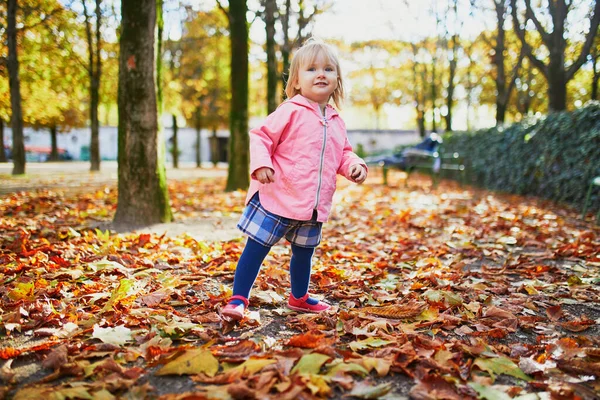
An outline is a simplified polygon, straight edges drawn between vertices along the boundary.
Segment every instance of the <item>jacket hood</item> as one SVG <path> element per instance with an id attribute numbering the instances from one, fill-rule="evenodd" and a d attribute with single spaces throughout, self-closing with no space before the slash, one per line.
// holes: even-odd
<path id="1" fill-rule="evenodd" d="M 288 102 L 305 107 L 313 111 L 320 117 L 321 119 L 322 115 L 319 108 L 319 104 L 310 101 L 302 95 L 298 94 L 289 99 L 285 101 Z M 326 110 L 326 115 L 328 119 L 330 119 L 335 116 L 338 116 L 338 112 L 334 107 L 327 103 Z"/>

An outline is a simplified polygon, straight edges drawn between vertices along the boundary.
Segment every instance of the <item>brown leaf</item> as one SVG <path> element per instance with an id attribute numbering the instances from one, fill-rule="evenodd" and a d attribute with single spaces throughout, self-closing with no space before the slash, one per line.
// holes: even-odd
<path id="1" fill-rule="evenodd" d="M 61 345 L 50 352 L 47 357 L 43 360 L 42 365 L 44 368 L 48 368 L 56 370 L 62 365 L 67 362 L 68 351 L 66 345 Z"/>
<path id="2" fill-rule="evenodd" d="M 572 332 L 579 332 L 583 331 L 596 324 L 595 320 L 591 320 L 586 317 L 578 318 L 560 324 L 563 328 L 568 330 Z"/>
<path id="3" fill-rule="evenodd" d="M 421 314 L 425 309 L 428 305 L 425 303 L 420 303 L 414 302 L 403 305 L 391 305 L 379 307 L 364 307 L 357 310 L 365 313 L 382 317 L 394 319 L 405 319 L 417 316 Z"/>
<path id="4" fill-rule="evenodd" d="M 560 305 L 555 305 L 557 306 L 551 306 L 546 309 L 546 313 L 548 317 L 551 321 L 557 321 L 564 315 L 562 309 Z"/>
<path id="5" fill-rule="evenodd" d="M 234 360 L 242 360 L 248 357 L 253 354 L 260 352 L 261 348 L 258 344 L 251 340 L 242 340 L 233 345 L 215 346 L 211 348 L 211 352 L 216 356 L 221 357 L 223 361 Z"/>
<path id="6" fill-rule="evenodd" d="M 290 338 L 286 344 L 291 347 L 308 348 L 316 348 L 322 345 L 326 337 L 324 334 L 321 334 L 310 332 L 298 335 L 297 335 Z"/>
<path id="7" fill-rule="evenodd" d="M 458 393 L 455 386 L 449 383 L 440 376 L 431 374 L 426 376 L 416 385 L 411 388 L 410 393 L 411 399 L 420 400 L 430 400 L 434 399 L 453 400 L 464 400 L 468 397 Z"/>

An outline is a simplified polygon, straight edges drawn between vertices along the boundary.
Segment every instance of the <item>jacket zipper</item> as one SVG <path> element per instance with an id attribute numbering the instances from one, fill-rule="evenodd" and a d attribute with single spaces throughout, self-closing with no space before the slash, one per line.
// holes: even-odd
<path id="1" fill-rule="evenodd" d="M 314 207 L 314 210 L 317 210 L 320 198 L 320 194 L 322 182 L 322 177 L 324 158 L 327 136 L 327 129 L 326 110 L 323 110 L 323 118 L 321 122 L 323 126 L 323 139 L 321 152 L 320 157 L 320 163 L 319 170 L 318 183 L 316 199 Z"/>

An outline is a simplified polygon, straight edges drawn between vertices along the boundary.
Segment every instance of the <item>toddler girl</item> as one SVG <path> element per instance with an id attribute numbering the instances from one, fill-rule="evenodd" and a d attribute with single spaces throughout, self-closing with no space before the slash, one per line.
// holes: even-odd
<path id="1" fill-rule="evenodd" d="M 311 272 L 311 260 L 316 246 L 320 243 L 322 223 L 328 219 L 336 184 L 336 175 L 340 174 L 357 183 L 361 183 L 367 178 L 367 165 L 354 153 L 348 140 L 344 122 L 334 108 L 328 104 L 331 98 L 338 109 L 344 93 L 339 61 L 333 49 L 325 43 L 311 39 L 298 50 L 293 58 L 286 87 L 287 100 L 268 116 L 262 125 L 250 131 L 251 182 L 246 199 L 246 207 L 237 227 L 248 235 L 247 243 L 239 260 L 234 277 L 233 294 L 221 314 L 231 320 L 243 319 L 250 292 L 263 261 L 272 246 L 284 237 L 291 243 L 292 255 L 289 269 L 291 286 L 288 308 L 302 312 L 321 312 L 330 308 L 329 304 L 310 297 L 308 291 Z"/>

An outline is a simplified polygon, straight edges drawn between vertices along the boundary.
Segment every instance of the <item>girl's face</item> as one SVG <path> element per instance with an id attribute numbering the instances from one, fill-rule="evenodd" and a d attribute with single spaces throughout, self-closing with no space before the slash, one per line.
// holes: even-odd
<path id="1" fill-rule="evenodd" d="M 330 97 L 337 87 L 338 83 L 338 75 L 336 67 L 328 59 L 324 54 L 318 54 L 313 63 L 309 64 L 301 65 L 298 72 L 298 77 L 295 83 L 294 88 L 299 91 L 301 95 L 312 101 L 318 103 L 323 109 L 328 102 Z"/>

